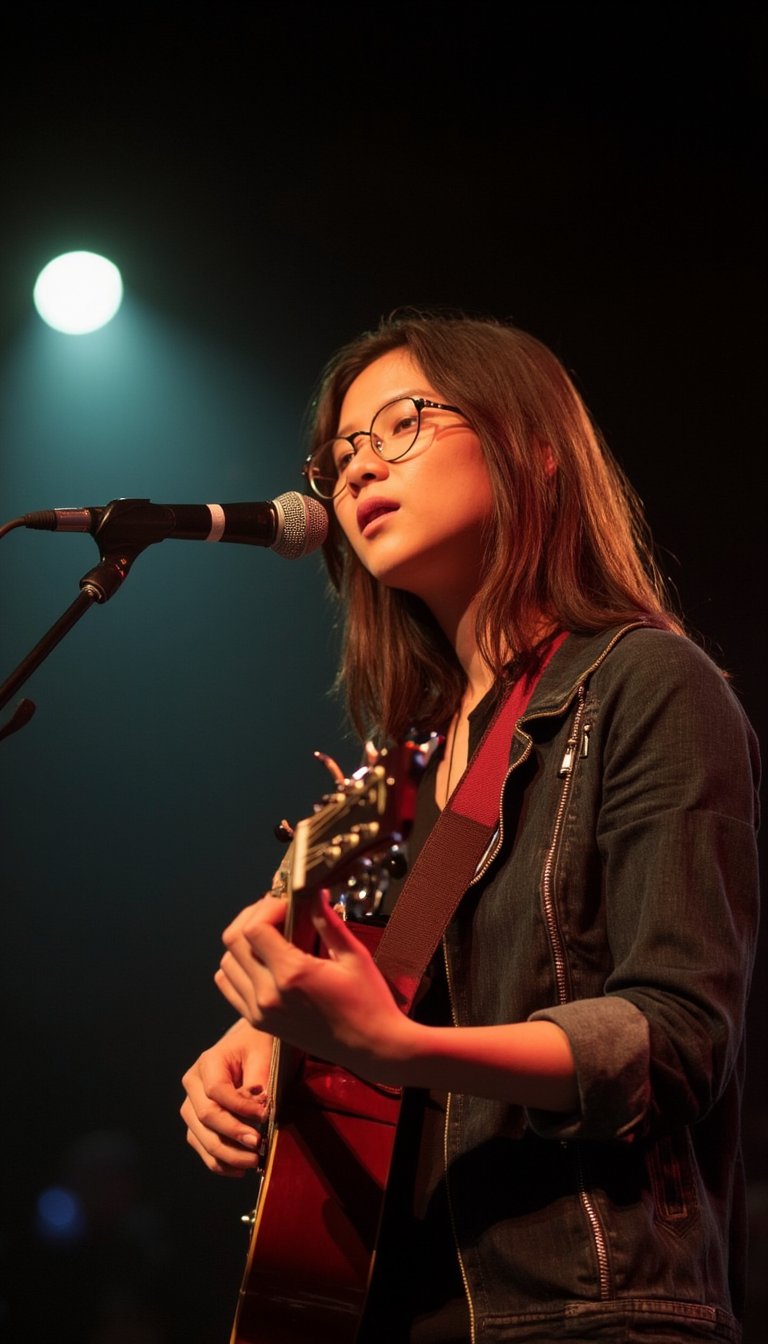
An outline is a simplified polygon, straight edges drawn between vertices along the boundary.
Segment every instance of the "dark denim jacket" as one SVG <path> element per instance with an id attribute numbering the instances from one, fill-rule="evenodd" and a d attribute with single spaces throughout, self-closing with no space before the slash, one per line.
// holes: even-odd
<path id="1" fill-rule="evenodd" d="M 744 1014 L 754 953 L 757 917 L 756 805 L 757 751 L 754 735 L 724 676 L 688 639 L 647 627 L 624 627 L 589 638 L 571 635 L 548 666 L 514 736 L 502 804 L 499 846 L 481 876 L 475 878 L 444 938 L 453 1019 L 459 1025 L 547 1018 L 566 1030 L 575 1056 L 581 1105 L 577 1115 L 557 1115 L 454 1094 L 449 1100 L 446 1129 L 446 1160 L 451 1213 L 476 1344 L 488 1341 L 738 1339 L 744 1275 L 745 1223 L 739 1132 Z"/>

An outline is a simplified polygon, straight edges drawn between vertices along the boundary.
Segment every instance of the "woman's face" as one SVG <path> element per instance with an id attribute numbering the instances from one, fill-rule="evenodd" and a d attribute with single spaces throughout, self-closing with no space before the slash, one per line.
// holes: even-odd
<path id="1" fill-rule="evenodd" d="M 334 501 L 335 514 L 354 552 L 369 572 L 384 584 L 414 593 L 425 601 L 438 616 L 447 599 L 465 604 L 478 590 L 483 549 L 483 529 L 493 510 L 490 479 L 479 438 L 460 415 L 450 411 L 423 411 L 423 431 L 407 455 L 395 462 L 384 461 L 372 448 L 367 433 L 354 440 L 358 451 L 346 469 L 346 485 Z M 374 360 L 350 385 L 341 407 L 338 429 L 339 436 L 369 429 L 373 416 L 387 403 L 405 395 L 422 396 L 441 403 L 449 399 L 430 383 L 406 349 L 395 349 Z"/>

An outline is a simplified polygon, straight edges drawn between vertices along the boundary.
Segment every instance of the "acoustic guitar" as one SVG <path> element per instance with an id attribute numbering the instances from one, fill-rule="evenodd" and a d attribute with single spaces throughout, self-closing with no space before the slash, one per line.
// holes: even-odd
<path id="1" fill-rule="evenodd" d="M 401 1089 L 372 1085 L 341 1068 L 275 1043 L 268 1089 L 273 1099 L 258 1172 L 255 1208 L 246 1218 L 252 1231 L 230 1344 L 354 1344 L 367 1297 L 401 1105 Z M 284 933 L 297 946 L 318 956 L 324 953 L 308 913 L 309 894 L 319 886 L 330 887 L 355 933 L 373 954 L 385 923 L 375 915 L 384 871 L 395 862 L 412 824 L 417 780 L 424 763 L 423 749 L 411 742 L 337 785 L 296 828 L 281 872 L 288 904 Z"/>

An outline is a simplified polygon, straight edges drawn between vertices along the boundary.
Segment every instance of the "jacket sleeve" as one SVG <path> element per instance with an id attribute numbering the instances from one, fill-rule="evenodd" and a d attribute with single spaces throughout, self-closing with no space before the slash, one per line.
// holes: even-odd
<path id="1" fill-rule="evenodd" d="M 627 1140 L 644 1133 L 661 1133 L 704 1117 L 728 1085 L 742 1043 L 745 1011 L 754 955 L 758 906 L 757 849 L 756 845 L 758 757 L 755 735 L 725 678 L 705 654 L 685 638 L 647 629 L 626 636 L 595 675 L 594 695 L 601 748 L 602 787 L 595 837 L 602 871 L 606 925 L 612 963 L 601 997 L 576 999 L 531 1014 L 557 1023 L 569 1037 L 576 1064 L 581 1111 L 572 1117 L 530 1110 L 531 1127 L 546 1137 Z"/>

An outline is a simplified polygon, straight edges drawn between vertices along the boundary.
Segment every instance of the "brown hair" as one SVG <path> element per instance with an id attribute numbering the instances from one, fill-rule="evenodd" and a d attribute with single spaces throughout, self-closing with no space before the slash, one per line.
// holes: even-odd
<path id="1" fill-rule="evenodd" d="M 374 359 L 395 348 L 405 348 L 443 398 L 461 407 L 483 446 L 496 502 L 488 530 L 478 616 L 478 642 L 490 666 L 500 675 L 513 650 L 518 664 L 536 662 L 536 624 L 542 616 L 563 630 L 593 632 L 639 617 L 682 633 L 655 562 L 641 503 L 603 441 L 570 377 L 554 354 L 536 338 L 510 324 L 493 319 L 404 311 L 398 312 L 338 351 L 325 369 L 313 410 L 312 448 L 335 436 L 342 401 L 351 383 Z M 345 688 L 350 715 L 357 731 L 397 739 L 413 728 L 421 732 L 443 726 L 456 709 L 464 689 L 464 675 L 452 647 L 421 599 L 381 584 L 367 572 L 348 545 L 330 507 L 330 529 L 324 550 L 329 576 L 345 607 L 345 625 L 339 681 Z"/>

